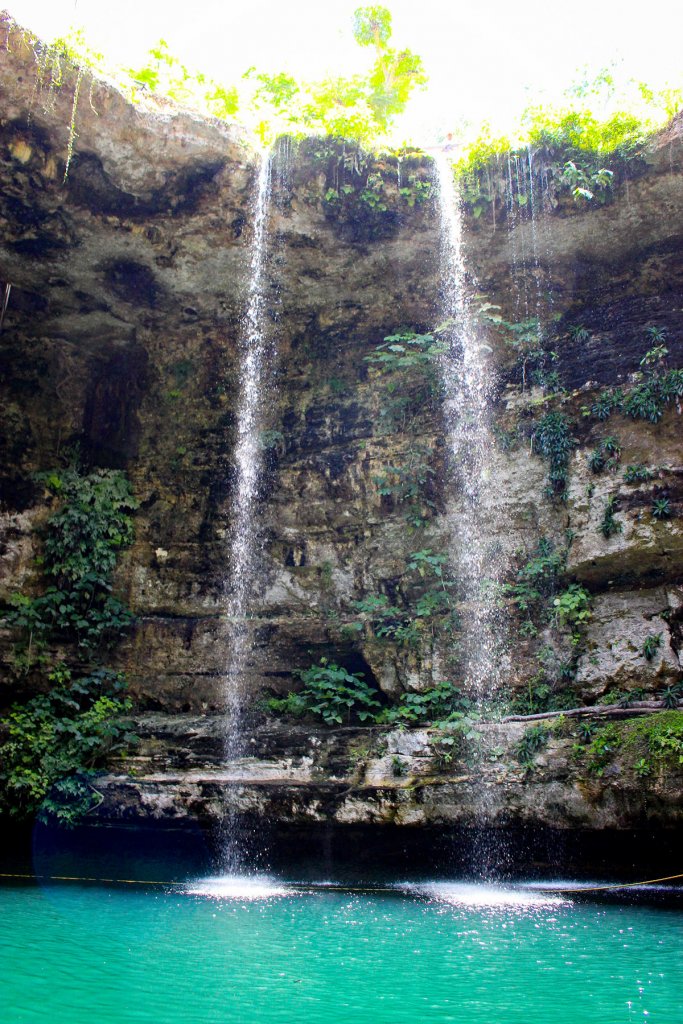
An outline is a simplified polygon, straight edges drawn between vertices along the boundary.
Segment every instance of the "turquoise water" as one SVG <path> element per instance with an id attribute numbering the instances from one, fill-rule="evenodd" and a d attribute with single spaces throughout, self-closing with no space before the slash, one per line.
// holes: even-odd
<path id="1" fill-rule="evenodd" d="M 415 1024 L 452 1021 L 485 1024 L 623 1024 L 633 1021 L 678 1024 L 683 1020 L 683 912 L 667 907 L 576 901 L 522 887 L 504 890 L 482 886 L 438 883 L 363 891 L 272 885 L 240 886 L 210 880 L 173 889 L 78 885 L 16 885 L 0 887 L 0 1017 L 3 1024 L 48 1021 L 52 1024 L 286 1024 Z"/>

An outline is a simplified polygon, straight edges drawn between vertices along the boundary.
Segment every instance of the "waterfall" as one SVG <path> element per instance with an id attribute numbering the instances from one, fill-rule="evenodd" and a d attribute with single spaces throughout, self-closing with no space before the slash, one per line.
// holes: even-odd
<path id="1" fill-rule="evenodd" d="M 504 654 L 504 628 L 496 603 L 495 591 L 504 571 L 496 536 L 499 517 L 491 475 L 494 453 L 494 442 L 490 424 L 490 412 L 494 375 L 487 361 L 488 346 L 482 340 L 470 304 L 462 240 L 461 201 L 454 184 L 451 163 L 445 153 L 436 158 L 439 187 L 442 296 L 442 311 L 448 326 L 449 351 L 441 359 L 441 378 L 446 439 L 457 489 L 455 510 L 451 514 L 451 563 L 457 575 L 458 595 L 463 607 L 463 684 L 482 717 L 490 710 L 501 680 L 501 659 Z M 486 831 L 488 800 L 475 765 L 472 770 L 472 797 L 476 812 L 470 852 L 471 864 L 482 878 L 497 872 L 506 855 L 504 840 Z"/>
<path id="2" fill-rule="evenodd" d="M 262 158 L 253 205 L 254 232 L 251 245 L 248 294 L 239 343 L 239 398 L 236 412 L 237 434 L 234 455 L 234 486 L 230 514 L 227 590 L 227 629 L 228 655 L 224 683 L 225 726 L 224 731 L 224 759 L 231 766 L 245 754 L 244 709 L 246 693 L 245 677 L 253 642 L 248 620 L 258 579 L 260 546 L 257 500 L 262 467 L 261 434 L 271 378 L 272 350 L 265 324 L 264 274 L 267 249 L 267 221 L 271 183 L 271 161 L 269 154 Z M 245 851 L 241 847 L 238 825 L 238 796 L 233 779 L 225 794 L 223 837 L 223 867 L 231 873 L 243 867 Z"/>
<path id="3" fill-rule="evenodd" d="M 500 557 L 495 552 L 495 539 L 491 535 L 496 516 L 495 499 L 489 484 L 494 447 L 489 414 L 493 377 L 485 355 L 489 350 L 480 337 L 468 297 L 462 239 L 461 202 L 454 185 L 451 166 L 447 156 L 441 153 L 436 160 L 439 188 L 443 315 L 452 325 L 448 328 L 449 352 L 441 361 L 442 384 L 444 395 L 444 415 L 448 446 L 455 476 L 459 483 L 457 511 L 452 518 L 452 561 L 457 572 L 460 598 L 465 603 L 464 642 L 465 684 L 482 711 L 497 688 L 501 650 L 500 621 L 489 586 L 501 577 Z"/>

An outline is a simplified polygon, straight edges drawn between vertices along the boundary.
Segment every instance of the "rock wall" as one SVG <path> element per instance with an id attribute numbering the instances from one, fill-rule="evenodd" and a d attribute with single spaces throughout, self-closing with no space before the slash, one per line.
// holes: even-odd
<path id="1" fill-rule="evenodd" d="M 253 757 L 221 765 L 220 719 L 228 660 L 224 628 L 226 536 L 234 472 L 237 346 L 245 299 L 257 156 L 240 130 L 169 107 L 134 107 L 105 82 L 81 83 L 75 109 L 77 138 L 65 179 L 75 80 L 67 68 L 60 89 L 40 88 L 32 49 L 5 18 L 2 23 L 0 151 L 0 280 L 12 285 L 0 340 L 2 359 L 1 596 L 36 586 L 37 532 L 51 504 L 32 474 L 56 466 L 75 443 L 92 464 L 127 469 L 140 504 L 134 545 L 124 556 L 116 584 L 137 615 L 135 630 L 118 648 L 115 661 L 127 674 L 142 740 L 131 779 L 115 771 L 104 783 L 100 817 L 116 820 L 219 818 L 225 785 L 238 786 L 244 812 L 284 822 L 376 823 L 423 827 L 452 823 L 601 829 L 680 825 L 680 769 L 659 764 L 639 777 L 628 758 L 591 768 L 564 722 L 529 765 L 517 757 L 529 722 L 480 723 L 478 749 L 441 759 L 439 730 L 324 729 L 271 720 L 258 708 L 261 697 L 296 686 L 291 671 L 330 656 L 375 685 L 386 703 L 449 678 L 462 684 L 470 609 L 460 602 L 456 631 L 427 630 L 409 645 L 356 628 L 358 600 L 374 594 L 411 608 L 425 584 L 407 565 L 414 550 L 448 551 L 456 581 L 459 560 L 449 541 L 463 502 L 462 468 L 450 466 L 437 389 L 411 374 L 391 383 L 367 358 L 396 330 L 430 330 L 441 307 L 440 230 L 432 163 L 420 154 L 372 159 L 331 140 L 281 141 L 275 153 L 267 237 L 266 310 L 275 351 L 259 516 L 263 545 L 249 672 Z M 544 539 L 563 559 L 553 590 L 531 622 L 508 592 L 498 592 L 505 640 L 501 654 L 502 699 L 521 705 L 535 687 L 564 694 L 565 706 L 613 705 L 631 690 L 640 706 L 622 714 L 657 713 L 659 693 L 680 681 L 683 608 L 683 466 L 679 400 L 669 402 L 657 424 L 613 414 L 608 424 L 584 413 L 606 386 L 632 387 L 654 328 L 666 336 L 668 366 L 683 367 L 683 138 L 677 121 L 621 174 L 605 205 L 537 202 L 533 217 L 496 205 L 482 218 L 467 214 L 465 244 L 473 285 L 510 323 L 538 317 L 564 391 L 530 384 L 504 331 L 488 323 L 489 369 L 497 382 L 492 425 L 499 442 L 490 469 L 491 517 L 480 524 L 509 584 Z M 531 439 L 548 408 L 567 416 L 573 439 L 565 501 L 546 494 L 548 468 Z M 424 469 L 417 526 L 406 521 L 406 500 L 380 484 L 389 467 L 409 466 L 417 451 Z M 552 619 L 552 599 L 572 582 L 591 592 L 592 615 L 578 633 Z M 586 456 L 607 434 L 618 436 L 622 459 L 616 472 L 592 473 Z M 9 668 L 11 637 L 5 636 L 2 702 L 10 703 L 18 685 Z M 632 484 L 622 478 L 626 465 L 649 466 L 653 479 Z M 600 530 L 606 503 L 611 497 L 619 528 L 606 538 Z M 668 501 L 665 517 L 651 515 L 654 501 Z M 642 653 L 652 635 L 660 638 L 651 658 Z"/>

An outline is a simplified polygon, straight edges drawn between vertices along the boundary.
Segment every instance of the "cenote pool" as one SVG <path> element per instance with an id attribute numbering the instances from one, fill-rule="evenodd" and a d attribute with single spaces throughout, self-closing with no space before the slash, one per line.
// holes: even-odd
<path id="1" fill-rule="evenodd" d="M 173 1024 L 190 1022 L 244 1024 L 330 1024 L 412 1024 L 416 1022 L 475 1021 L 481 1024 L 622 1024 L 638 1020 L 675 1024 L 683 1020 L 683 911 L 673 894 L 641 893 L 637 902 L 627 893 L 601 903 L 589 892 L 577 895 L 519 885 L 504 887 L 452 882 L 394 883 L 371 889 L 288 883 L 266 879 L 230 880 L 209 877 L 180 884 L 152 886 L 16 882 L 0 887 L 0 968 L 4 1024 L 50 1020 L 51 1024 Z"/>

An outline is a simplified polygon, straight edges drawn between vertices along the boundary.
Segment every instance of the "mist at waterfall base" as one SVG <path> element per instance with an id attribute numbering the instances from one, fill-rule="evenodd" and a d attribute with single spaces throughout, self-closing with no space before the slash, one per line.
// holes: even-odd
<path id="1" fill-rule="evenodd" d="M 0 974 L 3 990 L 3 1019 L 10 1024 L 42 1022 L 48 1005 L 52 1024 L 200 1024 L 291 1024 L 292 1020 L 315 1024 L 404 1024 L 472 1020 L 493 1024 L 628 1024 L 638 1019 L 673 1024 L 683 1003 L 683 913 L 670 906 L 598 903 L 552 891 L 429 883 L 387 886 L 380 891 L 358 891 L 276 884 L 226 893 L 206 880 L 168 888 L 17 884 L 0 886 Z"/>

